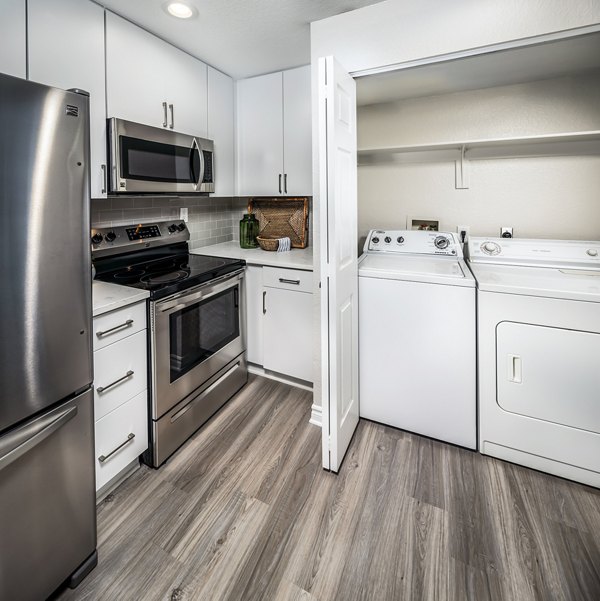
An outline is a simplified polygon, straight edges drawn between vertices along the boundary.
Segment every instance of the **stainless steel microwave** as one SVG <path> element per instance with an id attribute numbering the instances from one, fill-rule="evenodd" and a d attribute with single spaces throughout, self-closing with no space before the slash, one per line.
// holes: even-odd
<path id="1" fill-rule="evenodd" d="M 108 119 L 108 138 L 111 193 L 153 193 L 160 194 L 205 193 L 214 192 L 214 143 L 210 140 L 114 118 Z"/>

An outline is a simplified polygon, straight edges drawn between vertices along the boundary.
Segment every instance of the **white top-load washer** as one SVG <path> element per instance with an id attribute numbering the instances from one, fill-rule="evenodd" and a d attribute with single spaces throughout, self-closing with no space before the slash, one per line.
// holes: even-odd
<path id="1" fill-rule="evenodd" d="M 470 238 L 468 244 L 470 266 L 477 280 L 478 294 L 479 442 L 480 452 L 595 486 L 600 488 L 600 242 L 529 239 Z"/>
<path id="2" fill-rule="evenodd" d="M 359 355 L 360 415 L 365 418 L 466 447 L 476 449 L 476 388 L 475 281 L 463 258 L 461 246 L 454 234 L 423 231 L 392 231 L 372 230 L 367 237 L 359 264 Z"/>

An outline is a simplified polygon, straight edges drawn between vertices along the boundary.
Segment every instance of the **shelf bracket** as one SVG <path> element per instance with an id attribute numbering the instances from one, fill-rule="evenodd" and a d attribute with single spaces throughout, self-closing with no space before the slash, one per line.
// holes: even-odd
<path id="1" fill-rule="evenodd" d="M 457 160 L 455 160 L 455 189 L 469 189 L 469 161 L 465 157 L 465 145 L 462 145 L 460 149 L 460 158 Z"/>

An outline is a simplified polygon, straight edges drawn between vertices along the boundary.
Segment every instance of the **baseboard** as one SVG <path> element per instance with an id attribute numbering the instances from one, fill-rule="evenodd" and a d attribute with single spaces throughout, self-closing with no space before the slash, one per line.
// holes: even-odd
<path id="1" fill-rule="evenodd" d="M 319 405 L 313 404 L 311 408 L 311 415 L 309 423 L 313 424 L 319 427 L 322 427 L 322 407 Z"/>
<path id="2" fill-rule="evenodd" d="M 100 489 L 96 493 L 96 503 L 98 504 L 102 501 L 123 482 L 128 478 L 136 471 L 140 468 L 140 463 L 139 458 L 137 458 L 116 475 Z"/>
<path id="3" fill-rule="evenodd" d="M 257 375 L 283 383 L 299 388 L 310 391 L 314 390 L 313 389 L 312 383 L 294 378 L 283 374 L 266 370 L 261 366 L 254 364 L 248 363 L 247 368 L 249 373 Z"/>

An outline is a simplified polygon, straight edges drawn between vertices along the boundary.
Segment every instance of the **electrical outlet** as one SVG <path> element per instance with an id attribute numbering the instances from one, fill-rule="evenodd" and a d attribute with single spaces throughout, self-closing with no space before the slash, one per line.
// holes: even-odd
<path id="1" fill-rule="evenodd" d="M 457 231 L 460 243 L 466 243 L 467 240 L 469 236 L 470 230 L 470 226 L 466 225 L 461 225 L 457 226 Z"/>
<path id="2" fill-rule="evenodd" d="M 188 221 L 188 208 L 180 208 L 180 219 L 187 223 Z"/>
<path id="3" fill-rule="evenodd" d="M 513 228 L 511 227 L 501 227 L 501 237 L 504 238 L 512 238 L 513 236 Z"/>

